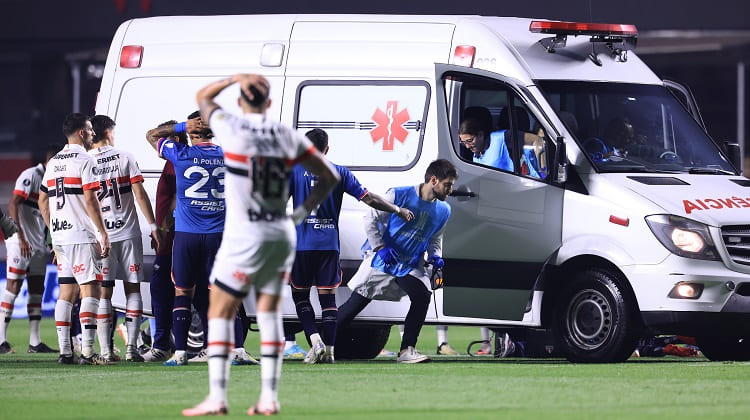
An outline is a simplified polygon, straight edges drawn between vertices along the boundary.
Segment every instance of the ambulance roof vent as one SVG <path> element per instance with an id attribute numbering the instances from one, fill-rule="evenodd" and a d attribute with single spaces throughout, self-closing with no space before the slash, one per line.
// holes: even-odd
<path id="1" fill-rule="evenodd" d="M 672 177 L 643 176 L 628 176 L 628 178 L 637 182 L 648 185 L 690 185 L 690 184 L 678 178 Z"/>
<path id="2" fill-rule="evenodd" d="M 582 35 L 589 36 L 592 44 L 592 51 L 589 57 L 596 65 L 601 66 L 602 64 L 595 49 L 595 45 L 603 43 L 608 49 L 611 56 L 622 62 L 627 61 L 627 51 L 636 49 L 638 30 L 635 25 L 625 24 L 588 23 L 555 21 L 544 21 L 532 20 L 529 27 L 530 32 L 534 33 L 553 34 L 553 37 L 543 38 L 538 42 L 550 53 L 554 53 L 557 49 L 566 47 L 567 35 L 577 36 Z"/>
<path id="3" fill-rule="evenodd" d="M 731 179 L 729 180 L 743 187 L 750 187 L 750 179 Z"/>

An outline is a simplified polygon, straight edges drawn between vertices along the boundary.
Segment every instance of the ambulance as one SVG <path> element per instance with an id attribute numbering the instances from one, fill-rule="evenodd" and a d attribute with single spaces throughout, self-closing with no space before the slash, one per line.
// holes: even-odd
<path id="1" fill-rule="evenodd" d="M 635 54 L 638 32 L 634 25 L 563 22 L 538 19 L 468 16 L 323 15 L 165 16 L 131 20 L 121 24 L 112 41 L 95 110 L 116 120 L 117 146 L 136 154 L 151 200 L 164 163 L 144 139 L 146 131 L 169 119 L 182 121 L 195 109 L 195 92 L 209 82 L 237 73 L 261 73 L 270 80 L 273 105 L 266 115 L 304 132 L 319 127 L 330 135 L 330 161 L 349 167 L 367 189 L 383 194 L 389 187 L 420 184 L 428 163 L 441 157 L 454 163 L 460 176 L 448 201 L 452 209 L 443 242 L 444 287 L 435 291 L 425 323 L 434 324 L 551 330 L 558 350 L 573 362 L 620 362 L 630 357 L 639 338 L 662 333 L 695 337 L 703 353 L 712 360 L 750 360 L 750 256 L 750 180 L 741 176 L 729 153 L 709 138 L 690 95 L 657 77 Z M 382 349 L 392 325 L 402 323 L 410 302 L 405 298 L 400 302 L 373 301 L 337 343 L 337 357 L 372 358 Z M 457 130 L 466 116 L 484 114 L 493 139 L 505 142 L 510 163 L 503 169 L 480 164 L 460 140 Z M 345 284 L 361 262 L 366 206 L 346 196 L 340 220 L 341 260 Z M 216 98 L 225 109 L 238 113 L 236 85 Z M 283 307 L 285 321 L 297 320 L 288 289 Z M 350 294 L 343 285 L 336 296 L 340 305 Z"/>

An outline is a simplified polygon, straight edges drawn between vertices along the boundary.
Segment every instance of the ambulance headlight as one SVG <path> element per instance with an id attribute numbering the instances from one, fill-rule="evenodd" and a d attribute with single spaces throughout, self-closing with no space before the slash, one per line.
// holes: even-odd
<path id="1" fill-rule="evenodd" d="M 708 260 L 719 260 L 719 255 L 713 242 L 707 225 L 692 220 L 677 216 L 671 215 L 654 215 L 646 217 L 646 222 L 651 230 L 657 238 L 670 252 L 683 257 Z"/>

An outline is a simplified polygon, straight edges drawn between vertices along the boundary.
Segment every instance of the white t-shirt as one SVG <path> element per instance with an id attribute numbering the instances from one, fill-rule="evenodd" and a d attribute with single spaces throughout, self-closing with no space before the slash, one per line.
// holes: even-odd
<path id="1" fill-rule="evenodd" d="M 41 163 L 36 166 L 26 169 L 20 174 L 16 181 L 13 194 L 25 199 L 18 208 L 19 223 L 23 230 L 25 239 L 34 251 L 46 250 L 46 243 L 45 224 L 38 207 L 38 200 L 40 187 L 44 173 L 44 167 Z M 18 235 L 16 234 L 8 238 L 8 242 L 13 242 L 18 240 Z"/>
<path id="2" fill-rule="evenodd" d="M 254 224 L 251 219 L 257 220 L 262 219 L 264 215 L 285 215 L 288 198 L 288 179 L 292 168 L 299 159 L 314 151 L 314 146 L 305 136 L 277 122 L 268 120 L 262 114 L 246 114 L 239 117 L 218 109 L 210 115 L 210 126 L 224 152 L 227 171 L 225 176 L 226 228 L 223 236 L 242 236 L 242 231 L 263 229 L 265 240 L 288 235 L 287 228 L 293 228 L 290 219 L 270 218 L 274 221 L 260 221 Z M 278 230 L 280 224 L 284 225 L 284 229 Z"/>
<path id="3" fill-rule="evenodd" d="M 50 227 L 53 245 L 65 245 L 87 243 L 93 243 L 97 241 L 97 231 L 89 217 L 86 211 L 83 190 L 99 190 L 99 182 L 95 177 L 96 163 L 93 157 L 89 155 L 82 146 L 75 144 L 68 144 L 48 162 L 40 190 L 45 192 L 49 195 Z"/>
<path id="4" fill-rule="evenodd" d="M 136 210 L 136 204 L 131 185 L 143 181 L 143 177 L 135 159 L 130 153 L 110 146 L 104 146 L 89 150 L 89 154 L 93 156 L 96 161 L 95 177 L 99 182 L 100 188 L 97 194 L 99 200 L 106 229 L 111 243 L 142 236 Z"/>

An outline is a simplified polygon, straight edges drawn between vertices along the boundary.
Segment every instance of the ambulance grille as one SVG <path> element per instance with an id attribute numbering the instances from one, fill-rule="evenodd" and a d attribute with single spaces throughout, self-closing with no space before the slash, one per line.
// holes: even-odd
<path id="1" fill-rule="evenodd" d="M 730 256 L 735 263 L 746 265 L 750 265 L 750 225 L 737 225 L 733 226 L 726 226 L 722 227 L 722 238 L 725 246 Z"/>

